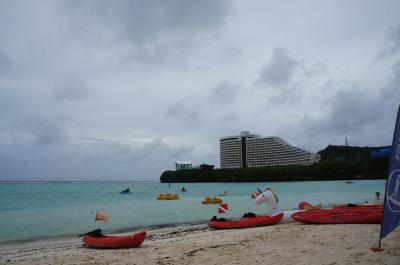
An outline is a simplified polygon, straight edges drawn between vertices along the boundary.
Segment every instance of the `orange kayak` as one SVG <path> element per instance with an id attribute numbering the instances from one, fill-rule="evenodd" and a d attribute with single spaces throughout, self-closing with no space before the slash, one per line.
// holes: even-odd
<path id="1" fill-rule="evenodd" d="M 145 230 L 140 232 L 126 236 L 98 236 L 84 235 L 83 240 L 84 244 L 92 248 L 112 249 L 121 248 L 129 248 L 138 247 L 142 244 L 145 239 L 146 235 Z"/>

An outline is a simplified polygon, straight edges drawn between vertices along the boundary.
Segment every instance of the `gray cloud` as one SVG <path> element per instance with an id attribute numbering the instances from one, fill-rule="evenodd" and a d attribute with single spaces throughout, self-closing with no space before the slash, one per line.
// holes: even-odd
<path id="1" fill-rule="evenodd" d="M 54 85 L 54 93 L 53 95 L 56 100 L 61 101 L 79 101 L 83 99 L 91 97 L 93 93 L 89 87 L 85 82 L 80 79 L 71 77 L 68 77 Z"/>
<path id="2" fill-rule="evenodd" d="M 12 64 L 11 60 L 8 55 L 1 51 L 0 52 L 0 76 L 5 74 L 9 72 L 11 70 Z"/>
<path id="3" fill-rule="evenodd" d="M 280 47 L 275 47 L 272 54 L 272 59 L 268 64 L 264 66 L 260 73 L 258 78 L 258 82 L 263 83 L 275 87 L 279 87 L 284 86 L 289 84 L 293 77 L 297 66 L 299 65 L 299 61 L 293 58 L 288 51 Z"/>
<path id="4" fill-rule="evenodd" d="M 124 142 L 113 141 L 92 138 L 84 144 L 76 144 L 69 143 L 67 149 L 60 145 L 31 146 L 23 145 L 4 145 L 0 140 L 0 169 L 3 176 L 10 180 L 29 180 L 39 178 L 43 180 L 90 180 L 95 176 L 97 180 L 105 180 L 109 179 L 120 180 L 139 180 L 144 178 L 153 180 L 158 179 L 162 171 L 169 169 L 173 169 L 175 160 L 191 159 L 203 161 L 204 158 L 193 153 L 193 147 L 184 145 L 171 145 L 161 138 L 155 138 L 153 141 L 138 145 Z"/>
<path id="5" fill-rule="evenodd" d="M 229 123 L 231 122 L 235 122 L 239 121 L 239 115 L 237 113 L 233 113 L 231 112 L 226 114 L 221 118 L 222 123 L 223 122 Z"/>
<path id="6" fill-rule="evenodd" d="M 315 61 L 311 59 L 308 55 L 304 55 L 299 59 L 289 51 L 278 46 L 273 49 L 271 61 L 261 69 L 257 79 L 253 84 L 256 89 L 265 92 L 265 103 L 260 109 L 261 112 L 269 111 L 283 106 L 287 106 L 301 105 L 304 100 L 304 96 L 315 97 L 308 91 L 315 91 L 315 87 L 320 85 L 321 81 L 326 79 L 330 73 L 325 63 L 319 60 Z M 321 101 L 323 97 L 318 97 L 317 101 Z"/>
<path id="7" fill-rule="evenodd" d="M 229 105 L 233 104 L 237 96 L 240 91 L 240 86 L 235 85 L 227 81 L 223 81 L 211 88 L 210 88 L 208 92 L 203 95 L 197 96 L 193 95 L 180 100 L 169 106 L 166 112 L 166 116 L 172 118 L 177 118 L 182 120 L 186 122 L 201 124 L 203 119 L 219 113 Z"/>
<path id="8" fill-rule="evenodd" d="M 211 92 L 209 96 L 208 95 L 209 100 L 216 102 L 218 104 L 226 104 L 233 103 L 237 96 L 240 91 L 240 86 L 237 86 L 232 84 L 228 81 L 223 81 L 211 89 Z"/>
<path id="9" fill-rule="evenodd" d="M 387 32 L 385 36 L 385 43 L 386 47 L 380 51 L 378 57 L 382 59 L 383 58 L 394 55 L 400 52 L 400 26 L 396 26 L 398 27 Z"/>
<path id="10" fill-rule="evenodd" d="M 317 129 L 311 131 L 322 133 L 330 132 L 335 133 L 348 133 L 354 130 L 354 128 L 360 128 L 369 124 L 379 122 L 380 119 L 376 119 L 382 114 L 375 108 L 373 98 L 362 90 L 354 86 L 352 88 L 345 90 L 341 90 L 337 91 L 331 101 L 332 108 L 330 116 L 328 119 L 317 120 L 312 128 Z"/>
<path id="11" fill-rule="evenodd" d="M 113 42 L 127 39 L 131 45 L 131 51 L 134 59 L 141 61 L 153 62 L 162 60 L 166 57 L 180 54 L 187 49 L 195 38 L 207 36 L 218 32 L 222 27 L 230 10 L 231 0 L 212 1 L 181 0 L 167 1 L 158 0 L 144 1 L 137 0 L 99 1 L 80 1 L 72 0 L 64 2 L 60 9 L 71 24 L 71 29 L 73 36 L 80 36 L 83 40 L 93 39 Z M 82 31 L 77 34 L 77 30 Z M 111 40 L 107 39 L 111 36 Z"/>
<path id="12" fill-rule="evenodd" d="M 387 29 L 400 24 L 399 1 L 366 2 L 361 10 L 358 3 L 337 3 L 328 7 L 326 3 L 271 3 L 267 1 L 249 1 L 244 5 L 237 1 L 155 0 L 145 1 L 133 0 L 9 1 L 0 1 L 0 98 L 0 179 L 39 180 L 85 179 L 98 180 L 157 180 L 163 170 L 173 168 L 173 160 L 192 160 L 196 163 L 202 161 L 218 165 L 218 138 L 245 130 L 264 135 L 278 135 L 291 142 L 316 151 L 328 144 L 343 143 L 344 135 L 354 144 L 382 145 L 391 140 L 395 112 L 400 101 L 398 94 L 400 83 L 399 64 L 391 66 L 399 57 L 399 27 L 387 32 L 383 45 L 379 46 Z M 378 55 L 386 58 L 371 65 Z M 288 18 L 283 25 L 282 17 Z"/>
<path id="13" fill-rule="evenodd" d="M 380 135 L 375 140 L 387 139 L 388 141 L 384 144 L 389 144 L 390 138 L 393 128 L 393 123 L 395 119 L 395 114 L 399 105 L 400 99 L 399 86 L 400 88 L 400 61 L 393 66 L 392 79 L 383 87 L 379 91 L 378 98 L 355 85 L 342 89 L 336 91 L 333 96 L 327 102 L 330 106 L 330 112 L 328 116 L 321 118 L 312 118 L 307 116 L 300 122 L 301 126 L 305 131 L 305 134 L 316 137 L 322 137 L 326 139 L 333 139 L 336 137 L 343 138 L 345 136 L 352 136 L 354 144 L 366 142 L 369 138 L 372 146 L 375 142 L 372 138 L 373 135 Z"/>
<path id="14" fill-rule="evenodd" d="M 166 112 L 166 116 L 172 118 L 177 118 L 184 121 L 188 123 L 201 123 L 200 108 L 201 110 L 200 104 L 198 103 L 193 103 L 188 99 L 184 99 L 176 102 L 169 106 Z"/>
<path id="15" fill-rule="evenodd" d="M 303 66 L 301 70 L 301 74 L 304 78 L 308 79 L 321 75 L 328 74 L 329 72 L 329 71 L 326 66 L 323 62 L 318 61 L 307 67 Z"/>
<path id="16" fill-rule="evenodd" d="M 303 95 L 302 91 L 300 91 L 298 87 L 294 86 L 293 86 L 289 88 L 282 88 L 277 92 L 271 95 L 269 99 L 267 100 L 266 109 L 268 109 L 284 104 L 290 104 L 297 103 L 302 100 Z"/>
<path id="17" fill-rule="evenodd" d="M 275 47 L 272 52 L 272 59 L 261 70 L 255 83 L 257 87 L 262 89 L 268 92 L 267 102 L 262 109 L 262 111 L 273 108 L 284 103 L 287 104 L 292 104 L 301 100 L 303 94 L 296 79 L 298 79 L 297 74 L 303 75 L 306 79 L 310 79 L 317 74 L 319 68 L 315 65 L 311 68 L 307 68 L 301 60 L 294 58 L 288 50 L 280 47 Z"/>
<path id="18" fill-rule="evenodd" d="M 47 120 L 41 119 L 43 120 L 35 121 L 32 125 L 31 131 L 35 139 L 35 141 L 36 145 L 41 146 L 57 144 L 61 144 L 65 142 L 67 138 L 66 134 L 63 129 L 58 122 L 51 120 Z"/>
<path id="19" fill-rule="evenodd" d="M 146 144 L 141 148 L 139 152 L 136 152 L 132 159 L 136 160 L 138 159 L 143 159 L 150 160 L 147 162 L 152 162 L 154 159 L 154 155 L 158 153 L 159 159 L 171 163 L 175 160 L 181 160 L 186 155 L 190 156 L 193 149 L 188 146 L 172 146 L 167 143 L 161 138 L 157 137 L 152 141 Z M 138 155 L 143 157 L 142 158 L 138 157 Z"/>
<path id="20" fill-rule="evenodd" d="M 220 56 L 220 60 L 224 62 L 232 62 L 239 57 L 242 56 L 243 52 L 242 50 L 236 47 L 230 46 L 228 46 L 223 49 Z"/>

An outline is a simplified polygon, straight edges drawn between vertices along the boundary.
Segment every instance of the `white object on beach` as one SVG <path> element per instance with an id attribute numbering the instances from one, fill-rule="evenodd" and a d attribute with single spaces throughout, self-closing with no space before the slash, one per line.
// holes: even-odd
<path id="1" fill-rule="evenodd" d="M 295 221 L 292 217 L 293 214 L 303 210 L 279 211 L 281 210 L 279 210 L 277 201 L 272 191 L 267 189 L 258 195 L 254 200 L 257 205 L 264 203 L 267 205 L 267 210 L 266 214 L 269 215 L 273 215 L 279 212 L 283 212 L 284 214 L 283 218 L 281 219 L 280 223 L 286 223 L 295 222 Z"/>
<path id="2" fill-rule="evenodd" d="M 266 214 L 268 215 L 272 215 L 277 213 L 279 212 L 278 207 L 278 205 L 276 199 L 271 190 L 266 190 L 264 191 L 254 199 L 254 202 L 258 205 L 265 203 L 267 204 L 267 210 Z"/>
<path id="3" fill-rule="evenodd" d="M 288 211 L 283 211 L 284 215 L 280 222 L 281 223 L 289 223 L 296 222 L 292 217 L 292 215 L 298 212 L 305 211 L 303 210 L 292 210 Z"/>

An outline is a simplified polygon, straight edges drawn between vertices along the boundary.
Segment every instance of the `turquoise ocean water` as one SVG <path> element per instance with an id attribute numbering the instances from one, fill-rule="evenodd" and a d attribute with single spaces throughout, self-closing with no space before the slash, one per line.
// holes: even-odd
<path id="1" fill-rule="evenodd" d="M 244 213 L 249 211 L 261 214 L 266 210 L 263 205 L 257 206 L 250 198 L 251 192 L 268 187 L 274 188 L 279 197 L 279 205 L 282 210 L 289 210 L 297 208 L 299 201 L 307 201 L 314 204 L 321 203 L 327 206 L 337 203 L 355 203 L 367 200 L 373 200 L 375 191 L 380 191 L 383 197 L 385 186 L 385 180 L 362 180 L 349 185 L 342 181 L 277 182 L 261 183 L 201 183 L 169 184 L 154 182 L 109 182 L 67 183 L 0 183 L 0 244 L 51 237 L 75 236 L 90 230 L 101 228 L 107 233 L 127 231 L 133 231 L 138 229 L 183 224 L 200 223 L 208 220 L 216 213 L 217 205 L 201 205 L 201 200 L 206 196 L 215 196 L 222 191 L 226 191 L 228 195 L 220 198 L 229 204 L 230 210 L 224 217 L 239 217 Z M 160 193 L 176 193 L 180 195 L 180 200 L 164 201 L 157 201 L 156 196 Z M 95 210 L 100 210 L 110 215 L 109 223 L 94 222 Z M 130 188 L 132 194 L 118 194 L 124 188 Z M 182 185 L 189 190 L 184 193 L 180 192 Z"/>

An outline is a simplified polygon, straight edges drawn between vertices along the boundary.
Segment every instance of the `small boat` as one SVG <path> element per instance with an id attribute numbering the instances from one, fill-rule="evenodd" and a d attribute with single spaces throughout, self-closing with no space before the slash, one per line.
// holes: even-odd
<path id="1" fill-rule="evenodd" d="M 129 188 L 126 189 L 120 192 L 120 194 L 131 194 L 131 192 Z"/>
<path id="2" fill-rule="evenodd" d="M 383 216 L 383 208 L 375 207 L 358 207 L 354 208 L 348 207 L 337 207 L 339 208 L 327 209 L 322 209 L 310 211 L 306 211 L 298 212 L 292 215 L 292 218 L 298 222 L 314 224 L 380 224 Z"/>
<path id="3" fill-rule="evenodd" d="M 174 200 L 179 199 L 179 195 L 175 194 L 170 194 L 172 193 L 165 194 L 161 193 L 157 196 L 157 200 Z"/>
<path id="4" fill-rule="evenodd" d="M 131 235 L 125 236 L 105 236 L 101 234 L 101 230 L 97 229 L 84 235 L 83 239 L 83 243 L 89 247 L 94 248 L 108 249 L 127 248 L 139 247 L 144 241 L 146 236 L 146 232 L 142 231 Z"/>
<path id="5" fill-rule="evenodd" d="M 279 213 L 279 214 L 268 216 L 255 215 L 254 217 L 247 216 L 237 220 L 232 220 L 218 219 L 215 217 L 208 222 L 208 226 L 211 228 L 216 229 L 237 229 L 255 227 L 266 226 L 275 224 L 279 222 L 282 218 L 284 214 L 283 213 Z"/>
<path id="6" fill-rule="evenodd" d="M 347 184 L 352 184 L 356 182 L 349 180 L 348 180 L 344 182 Z"/>
<path id="7" fill-rule="evenodd" d="M 212 198 L 208 197 L 206 197 L 202 200 L 202 204 L 218 204 L 223 203 L 223 200 L 220 198 L 216 197 Z"/>

